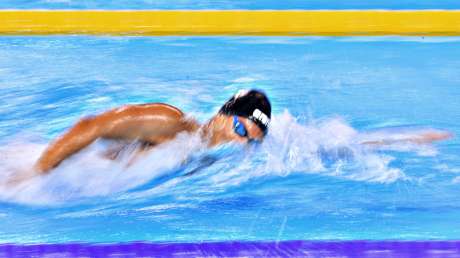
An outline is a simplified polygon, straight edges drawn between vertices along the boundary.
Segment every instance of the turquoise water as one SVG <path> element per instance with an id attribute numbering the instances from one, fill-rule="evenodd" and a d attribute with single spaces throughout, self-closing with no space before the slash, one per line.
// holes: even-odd
<path id="1" fill-rule="evenodd" d="M 293 9 L 460 9 L 460 2 L 456 0 L 377 0 L 370 1 L 354 0 L 330 0 L 326 1 L 322 0 L 287 0 L 283 1 L 269 0 L 223 0 L 213 1 L 207 0 L 203 1 L 195 0 L 179 0 L 175 1 L 161 0 L 113 0 L 109 1 L 93 0 L 5 0 L 0 3 L 0 8 L 5 9 L 248 9 L 252 10 L 265 9 L 276 9 L 280 10 Z"/>
<path id="2" fill-rule="evenodd" d="M 366 239 L 377 240 L 458 239 L 460 235 L 460 166 L 459 137 L 430 146 L 395 144 L 379 149 L 360 146 L 362 140 L 399 137 L 439 128 L 460 135 L 460 57 L 459 38 L 379 37 L 328 38 L 314 37 L 285 38 L 281 37 L 101 37 L 69 36 L 65 37 L 0 37 L 0 140 L 3 144 L 0 150 L 0 242 L 63 242 L 67 241 L 108 242 L 143 240 L 158 241 L 335 239 L 340 240 Z M 273 122 L 266 140 L 262 145 L 248 148 L 229 145 L 207 151 L 196 135 L 181 135 L 178 139 L 155 150 L 128 168 L 124 167 L 128 158 L 113 162 L 100 157 L 107 142 L 99 141 L 64 163 L 49 175 L 14 187 L 4 186 L 7 175 L 27 171 L 49 141 L 63 132 L 81 117 L 98 113 L 110 108 L 129 103 L 166 102 L 176 106 L 203 122 L 210 118 L 233 93 L 243 88 L 258 88 L 266 91 L 272 102 L 274 113 Z M 181 176 L 191 171 L 197 171 L 192 177 Z"/>

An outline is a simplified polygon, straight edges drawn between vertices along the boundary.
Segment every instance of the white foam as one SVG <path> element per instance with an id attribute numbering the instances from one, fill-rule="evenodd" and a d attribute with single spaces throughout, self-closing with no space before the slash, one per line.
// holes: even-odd
<path id="1" fill-rule="evenodd" d="M 140 211 L 157 212 L 161 212 L 166 210 L 182 208 L 190 208 L 195 207 L 195 205 L 187 204 L 159 204 L 157 205 L 149 206 L 137 209 L 135 210 Z"/>
<path id="2" fill-rule="evenodd" d="M 312 121 L 306 125 L 299 124 L 294 117 L 286 111 L 282 114 L 275 116 L 271 125 L 269 134 L 259 150 L 253 154 L 259 162 L 246 159 L 237 167 L 221 175 L 217 174 L 213 176 L 214 183 L 238 184 L 251 178 L 270 175 L 286 176 L 292 173 L 312 173 L 338 177 L 352 180 L 385 183 L 390 183 L 405 177 L 403 171 L 398 168 L 391 167 L 390 163 L 394 158 L 388 155 L 380 154 L 358 143 L 360 134 L 339 117 Z"/>
<path id="3" fill-rule="evenodd" d="M 139 198 L 176 194 L 175 198 L 186 198 L 201 193 L 199 198 L 224 192 L 227 188 L 266 176 L 279 177 L 287 176 L 293 173 L 302 174 L 317 174 L 349 180 L 379 183 L 390 183 L 407 178 L 403 171 L 391 163 L 396 158 L 389 152 L 377 151 L 377 147 L 361 145 L 362 140 L 396 139 L 420 132 L 385 130 L 381 130 L 370 133 L 360 133 L 339 117 L 332 117 L 318 120 L 312 119 L 306 124 L 301 123 L 287 111 L 273 116 L 269 132 L 264 142 L 259 146 L 225 145 L 205 152 L 205 145 L 197 134 L 180 134 L 175 140 L 159 146 L 133 162 L 133 150 L 137 148 L 135 144 L 126 150 L 121 160 L 113 161 L 102 157 L 106 143 L 99 141 L 62 163 L 48 175 L 30 179 L 16 186 L 9 186 L 5 184 L 9 176 L 28 172 L 46 145 L 15 141 L 7 144 L 0 149 L 0 199 L 5 201 L 45 205 L 90 197 L 112 195 L 117 192 L 116 199 Z M 199 173 L 190 177 L 176 177 L 148 189 L 125 192 L 128 190 L 147 183 L 154 179 L 181 169 L 188 170 L 201 166 L 199 161 L 183 162 L 191 156 L 206 156 L 206 154 L 217 157 L 214 162 L 201 168 Z M 418 155 L 436 155 L 435 147 L 396 142 L 379 148 L 384 150 L 411 151 Z"/>
<path id="4" fill-rule="evenodd" d="M 361 37 L 345 37 L 337 40 L 343 42 L 407 42 L 430 43 L 445 43 L 456 42 L 460 41 L 460 37 L 452 37 L 448 36 L 444 37 L 435 37 L 413 36 L 387 36 L 369 37 L 363 36 Z"/>
<path id="5" fill-rule="evenodd" d="M 44 0 L 45 3 L 64 3 L 68 4 L 72 2 L 71 0 Z"/>
<path id="6" fill-rule="evenodd" d="M 460 176 L 457 177 L 456 176 L 453 180 L 452 178 L 452 183 L 455 184 L 460 184 Z"/>
<path id="7" fill-rule="evenodd" d="M 247 76 L 245 77 L 240 77 L 233 80 L 232 79 L 232 83 L 250 83 L 255 82 L 261 79 L 261 77 L 260 76 L 256 76 L 252 77 Z"/>
<path id="8" fill-rule="evenodd" d="M 433 167 L 435 168 L 433 169 L 439 170 L 443 172 L 452 173 L 460 173 L 460 168 L 456 167 L 450 167 L 448 164 L 442 163 Z M 459 179 L 460 181 L 460 176 Z"/>
<path id="9" fill-rule="evenodd" d="M 160 176 L 178 166 L 192 154 L 204 147 L 198 135 L 180 134 L 175 140 L 159 146 L 136 160 L 132 165 L 127 166 L 133 160 L 133 151 L 138 146 L 134 145 L 128 149 L 121 160 L 113 161 L 103 157 L 105 143 L 97 142 L 62 163 L 47 175 L 34 177 L 23 182 L 18 185 L 7 185 L 10 176 L 29 172 L 34 163 L 47 145 L 41 144 L 20 143 L 10 144 L 0 150 L 2 158 L 0 165 L 0 171 L 2 178 L 0 185 L 0 198 L 5 201 L 11 201 L 32 204 L 51 204 L 86 197 L 103 196 L 114 193 L 121 192 L 147 182 L 153 178 Z"/>
<path id="10" fill-rule="evenodd" d="M 296 45 L 311 44 L 313 40 L 318 40 L 325 39 L 325 37 L 315 37 L 311 36 L 313 37 L 240 37 L 232 38 L 231 40 L 236 42 L 240 44 L 262 44 L 279 45 L 277 44 L 284 45 Z"/>

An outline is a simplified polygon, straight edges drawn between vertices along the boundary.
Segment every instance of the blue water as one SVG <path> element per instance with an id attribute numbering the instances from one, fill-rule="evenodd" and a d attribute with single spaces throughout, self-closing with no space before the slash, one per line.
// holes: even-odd
<path id="1" fill-rule="evenodd" d="M 292 9 L 404 9 L 460 9 L 460 2 L 457 0 L 375 0 L 371 1 L 355 0 L 286 0 L 282 1 L 272 0 L 220 0 L 216 1 L 204 0 L 179 0 L 175 1 L 161 0 L 113 0 L 109 1 L 95 0 L 4 0 L 0 2 L 0 9 L 248 9 L 252 10 L 267 9 L 279 9 L 283 10 Z"/>
<path id="2" fill-rule="evenodd" d="M 287 38 L 279 37 L 103 37 L 70 36 L 66 37 L 0 37 L 0 143 L 0 242 L 63 242 L 67 241 L 108 242 L 141 240 L 160 241 L 245 240 L 391 239 L 404 240 L 431 239 L 458 239 L 460 235 L 460 141 L 458 137 L 434 145 L 396 144 L 381 148 L 364 147 L 358 143 L 364 139 L 393 138 L 429 130 L 446 130 L 460 136 L 460 57 L 459 38 L 379 37 L 328 38 L 312 37 Z M 4 186 L 7 176 L 28 170 L 50 140 L 62 133 L 81 117 L 98 113 L 110 108 L 129 103 L 166 102 L 174 105 L 205 123 L 237 89 L 254 87 L 265 90 L 272 101 L 274 117 L 269 134 L 262 145 L 248 148 L 232 145 L 206 150 L 196 135 L 182 135 L 173 142 L 163 145 L 126 169 L 126 160 L 108 161 L 100 156 L 108 142 L 100 141 L 63 163 L 49 175 L 28 181 L 18 186 Z M 191 171 L 198 171 L 190 177 L 181 176 Z"/>

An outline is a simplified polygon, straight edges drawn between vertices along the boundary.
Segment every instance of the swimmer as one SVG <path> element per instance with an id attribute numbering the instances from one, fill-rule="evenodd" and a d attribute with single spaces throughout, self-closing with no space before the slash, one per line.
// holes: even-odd
<path id="1" fill-rule="evenodd" d="M 173 139 L 180 133 L 185 132 L 191 133 L 198 132 L 209 147 L 230 142 L 246 143 L 261 142 L 267 133 L 271 117 L 271 105 L 267 97 L 261 90 L 241 90 L 226 102 L 215 115 L 206 123 L 201 125 L 191 118 L 187 117 L 181 110 L 168 104 L 156 103 L 133 105 L 128 105 L 107 111 L 99 115 L 82 119 L 65 133 L 50 144 L 45 150 L 34 166 L 34 171 L 39 174 L 46 174 L 56 167 L 64 160 L 93 143 L 96 139 L 108 139 L 127 143 L 137 141 L 142 142 L 141 152 Z M 113 151 L 111 157 L 116 158 L 117 151 Z"/>
<path id="2" fill-rule="evenodd" d="M 229 99 L 207 123 L 201 125 L 191 118 L 187 117 L 181 110 L 168 104 L 156 103 L 133 105 L 128 105 L 107 111 L 99 115 L 82 119 L 65 133 L 50 144 L 42 154 L 34 166 L 34 175 L 48 173 L 63 161 L 91 144 L 98 139 L 105 139 L 114 140 L 126 145 L 134 141 L 138 141 L 142 143 L 139 153 L 175 138 L 181 132 L 193 133 L 198 132 L 209 147 L 230 142 L 236 142 L 244 144 L 254 142 L 261 142 L 267 134 L 271 116 L 271 105 L 267 96 L 260 90 L 242 90 Z M 432 142 L 450 138 L 452 134 L 442 131 L 434 131 L 432 132 L 425 132 L 394 140 L 385 139 L 373 141 L 365 141 L 360 144 L 372 146 L 379 146 L 393 144 L 398 142 L 420 144 L 428 144 Z M 121 149 L 110 151 L 108 156 L 115 159 Z"/>

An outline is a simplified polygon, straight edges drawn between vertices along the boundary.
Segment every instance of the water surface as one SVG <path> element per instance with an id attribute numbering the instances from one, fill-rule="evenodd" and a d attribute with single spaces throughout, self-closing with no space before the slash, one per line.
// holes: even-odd
<path id="1" fill-rule="evenodd" d="M 0 187 L 0 241 L 21 243 L 83 241 L 87 242 L 158 241 L 299 240 L 344 240 L 365 239 L 378 240 L 457 239 L 460 235 L 460 166 L 458 137 L 432 146 L 418 146 L 411 144 L 395 144 L 383 149 L 368 148 L 359 144 L 363 139 L 401 137 L 428 130 L 441 129 L 459 135 L 460 79 L 460 38 L 378 37 L 331 38 L 303 37 L 295 38 L 273 37 L 102 37 L 71 36 L 67 37 L 0 37 L 0 168 L 3 184 L 7 175 L 24 171 L 30 167 L 50 140 L 62 133 L 81 117 L 96 114 L 110 108 L 130 103 L 163 102 L 175 105 L 203 123 L 210 118 L 229 97 L 241 88 L 259 88 L 267 93 L 273 104 L 273 122 L 266 140 L 262 145 L 248 148 L 229 145 L 207 151 L 197 135 L 182 135 L 172 142 L 161 146 L 129 168 L 125 166 L 128 158 L 115 162 L 100 157 L 107 142 L 100 141 L 62 164 L 50 174 L 14 188 Z M 180 176 L 198 169 L 192 177 Z"/>

